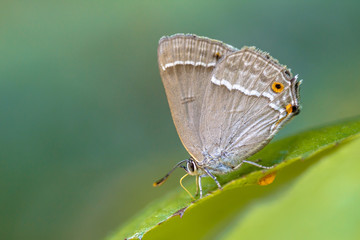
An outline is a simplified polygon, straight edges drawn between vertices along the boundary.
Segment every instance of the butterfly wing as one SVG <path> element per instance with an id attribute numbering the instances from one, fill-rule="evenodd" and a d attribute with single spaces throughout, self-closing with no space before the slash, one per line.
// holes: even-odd
<path id="1" fill-rule="evenodd" d="M 183 144 L 187 150 L 196 160 L 201 161 L 203 158 L 201 150 L 202 144 L 199 135 L 199 124 L 202 104 L 206 86 L 210 84 L 211 75 L 214 68 L 221 57 L 229 53 L 238 50 L 219 41 L 193 35 L 176 34 L 176 35 L 161 38 L 159 42 L 158 53 L 158 62 L 161 76 L 165 89 L 173 120 L 180 138 Z"/>
<path id="2" fill-rule="evenodd" d="M 206 152 L 210 158 L 218 158 L 225 159 L 227 165 L 234 166 L 242 160 L 252 155 L 268 143 L 283 124 L 298 112 L 298 89 L 299 83 L 296 78 L 292 78 L 290 71 L 281 65 L 267 54 L 253 48 L 245 47 L 239 51 L 225 56 L 217 65 L 211 78 L 211 82 L 206 91 L 202 108 L 202 113 L 200 123 L 200 137 L 204 147 L 202 152 Z"/>

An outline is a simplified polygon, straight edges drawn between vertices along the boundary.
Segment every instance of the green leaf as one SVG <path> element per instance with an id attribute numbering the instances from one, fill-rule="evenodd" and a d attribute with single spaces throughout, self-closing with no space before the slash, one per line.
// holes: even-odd
<path id="1" fill-rule="evenodd" d="M 246 236 L 246 239 L 360 239 L 360 210 L 359 206 L 360 200 L 360 185 L 359 181 L 360 163 L 359 159 L 360 153 L 360 138 L 340 148 L 341 149 L 327 156 L 310 169 L 302 174 L 301 178 L 294 182 L 291 188 L 278 195 L 272 202 L 266 199 L 256 204 L 256 208 L 253 208 L 244 216 L 239 215 L 220 239 L 236 239 L 240 236 Z M 276 226 L 280 226 L 281 229 L 276 230 Z M 272 224 L 274 221 L 276 225 Z"/>
<path id="2" fill-rule="evenodd" d="M 248 159 L 254 161 L 261 158 L 260 164 L 268 166 L 275 165 L 273 169 L 265 171 L 250 165 L 243 165 L 239 170 L 226 175 L 217 176 L 224 189 L 219 191 L 212 179 L 204 178 L 203 185 L 206 196 L 194 202 L 183 190 L 177 189 L 151 204 L 109 238 L 113 240 L 122 239 L 170 239 L 197 239 L 201 238 L 208 239 L 221 235 L 230 237 L 238 233 L 239 225 L 256 204 L 263 200 L 265 205 L 271 203 L 281 195 L 288 193 L 296 183 L 300 179 L 316 164 L 326 156 L 330 157 L 340 149 L 346 147 L 345 143 L 356 138 L 360 132 L 360 118 L 331 126 L 309 131 L 277 141 L 268 145 L 261 151 Z M 277 172 L 277 177 L 273 184 L 265 186 L 259 186 L 259 180 Z M 273 223 L 272 217 L 268 214 L 267 222 L 269 231 L 275 231 L 281 225 Z M 195 184 L 191 184 L 190 192 L 195 192 Z M 357 154 L 351 158 L 359 158 Z M 263 229 L 257 228 L 259 233 Z"/>

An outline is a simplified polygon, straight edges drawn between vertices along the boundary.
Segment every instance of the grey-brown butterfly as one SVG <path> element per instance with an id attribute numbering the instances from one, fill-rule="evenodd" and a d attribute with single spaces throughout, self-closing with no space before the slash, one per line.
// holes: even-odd
<path id="1" fill-rule="evenodd" d="M 215 175 L 228 173 L 238 168 L 244 163 L 267 169 L 272 168 L 264 166 L 246 159 L 260 150 L 271 140 L 281 127 L 300 111 L 299 100 L 299 86 L 301 82 L 297 80 L 297 76 L 293 77 L 289 69 L 281 64 L 267 53 L 259 50 L 254 47 L 244 47 L 240 50 L 216 40 L 189 34 L 177 34 L 170 36 L 165 36 L 160 39 L 158 49 L 158 62 L 161 76 L 165 89 L 173 120 L 180 138 L 191 157 L 180 162 L 163 178 L 154 183 L 154 187 L 162 184 L 177 167 L 183 168 L 190 175 L 196 175 L 197 188 L 200 192 L 200 199 L 202 195 L 201 177 L 210 176 L 221 189 L 221 187 Z"/>

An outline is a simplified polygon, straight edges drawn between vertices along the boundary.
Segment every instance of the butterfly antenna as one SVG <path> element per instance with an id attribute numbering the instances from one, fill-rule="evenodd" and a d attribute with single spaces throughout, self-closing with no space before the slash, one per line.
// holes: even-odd
<path id="1" fill-rule="evenodd" d="M 181 161 L 173 167 L 164 177 L 157 181 L 153 183 L 153 186 L 156 187 L 162 185 L 168 178 L 173 171 L 178 167 L 182 167 L 183 166 L 179 166 L 183 163 L 189 160 L 187 159 Z"/>

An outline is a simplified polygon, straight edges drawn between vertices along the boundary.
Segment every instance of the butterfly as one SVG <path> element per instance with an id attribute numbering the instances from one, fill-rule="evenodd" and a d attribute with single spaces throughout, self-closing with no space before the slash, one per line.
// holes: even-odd
<path id="1" fill-rule="evenodd" d="M 221 189 L 221 186 L 215 175 L 225 174 L 239 168 L 244 163 L 267 169 L 271 168 L 246 159 L 263 148 L 274 136 L 282 126 L 300 112 L 299 97 L 299 88 L 301 81 L 298 81 L 297 75 L 293 77 L 289 69 L 268 54 L 254 47 L 244 47 L 239 50 L 220 41 L 198 36 L 193 34 L 177 34 L 170 36 L 165 36 L 160 39 L 158 49 L 158 62 L 160 73 L 170 108 L 173 120 L 182 143 L 191 156 L 175 165 L 173 169 L 161 179 L 154 183 L 154 187 L 161 185 L 177 167 L 183 168 L 187 173 L 180 181 L 188 175 L 196 176 L 196 183 L 202 199 L 202 191 L 201 178 L 205 176 L 211 177 Z"/>

